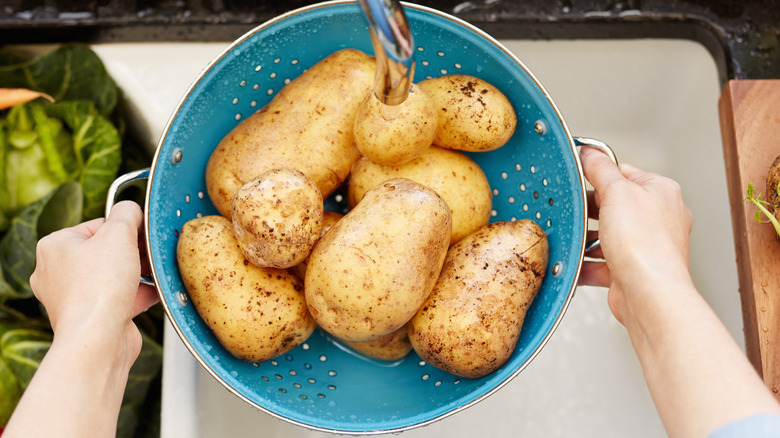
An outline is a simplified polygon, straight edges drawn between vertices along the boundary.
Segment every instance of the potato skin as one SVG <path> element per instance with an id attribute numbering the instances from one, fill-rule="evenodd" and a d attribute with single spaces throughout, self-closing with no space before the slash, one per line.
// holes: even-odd
<path id="1" fill-rule="evenodd" d="M 492 206 L 492 195 L 489 183 L 484 173 L 477 163 L 461 152 L 431 146 L 418 158 L 400 166 L 380 166 L 366 159 L 362 159 L 355 163 L 347 187 L 348 204 L 353 207 L 362 199 L 366 191 L 382 182 L 394 178 L 406 178 L 422 184 L 434 190 L 443 198 L 450 208 L 452 219 L 452 228 L 451 245 L 489 223 Z"/>
<path id="2" fill-rule="evenodd" d="M 502 92 L 492 85 L 476 77 L 465 75 L 448 75 L 424 80 L 418 84 L 433 100 L 436 106 L 438 115 L 438 128 L 433 144 L 446 148 L 474 152 L 481 152 L 494 150 L 504 145 L 512 136 L 516 128 L 517 118 L 511 103 Z"/>
<path id="3" fill-rule="evenodd" d="M 287 352 L 305 341 L 317 326 L 306 309 L 302 282 L 285 270 L 255 267 L 245 259 L 233 234 L 232 222 L 221 216 L 213 215 L 189 220 L 182 228 L 177 246 L 177 259 L 180 273 L 192 303 L 208 327 L 212 330 L 219 341 L 230 353 L 239 358 L 251 362 L 265 361 Z"/>
<path id="4" fill-rule="evenodd" d="M 251 180 L 237 191 L 232 204 L 232 221 L 236 238 L 245 257 L 252 263 L 259 267 L 288 268 L 301 262 L 307 257 L 320 236 L 323 218 L 323 201 L 321 193 L 315 184 L 301 172 L 291 168 L 271 169 Z"/>
<path id="5" fill-rule="evenodd" d="M 375 63 L 373 57 L 354 49 L 344 49 L 330 55 L 310 68 L 279 91 L 272 101 L 239 124 L 220 141 L 208 161 L 205 174 L 208 194 L 221 215 L 231 218 L 231 204 L 237 190 L 251 179 L 269 169 L 283 167 L 295 168 L 313 179 L 325 199 L 346 179 L 353 163 L 360 157 L 353 138 L 353 125 L 358 106 L 374 84 Z"/>
<path id="6" fill-rule="evenodd" d="M 372 91 L 361 104 L 357 113 L 354 126 L 355 143 L 361 155 L 380 165 L 400 165 L 419 157 L 432 143 L 436 134 L 438 117 L 433 100 L 417 84 L 412 84 L 410 93 L 404 102 L 394 106 L 383 104 Z"/>
<path id="7" fill-rule="evenodd" d="M 414 350 L 429 364 L 461 377 L 477 378 L 495 371 L 509 359 L 517 343 L 526 313 L 541 286 L 548 262 L 548 245 L 545 232 L 531 220 L 520 220 L 516 222 L 497 222 L 482 228 L 451 247 L 440 276 L 431 294 L 409 324 L 409 337 Z"/>
<path id="8" fill-rule="evenodd" d="M 412 347 L 408 337 L 408 327 L 405 325 L 395 331 L 380 337 L 364 341 L 353 341 L 339 340 L 344 344 L 358 352 L 372 358 L 387 361 L 392 361 L 401 359 L 407 355 L 412 351 Z"/>
<path id="9" fill-rule="evenodd" d="M 319 238 L 320 238 L 334 225 L 344 216 L 340 213 L 329 211 L 324 211 L 323 214 L 321 231 Z M 288 269 L 288 271 L 297 277 L 303 282 L 305 278 L 306 269 L 308 264 L 309 257 L 307 256 L 302 262 Z"/>
<path id="10" fill-rule="evenodd" d="M 775 217 L 780 221 L 780 192 L 777 187 L 780 183 L 780 156 L 777 156 L 771 164 L 767 173 L 766 184 L 766 199 L 773 207 L 772 211 Z"/>
<path id="11" fill-rule="evenodd" d="M 310 312 L 320 327 L 338 338 L 353 341 L 367 340 L 388 334 L 400 328 L 414 315 L 430 292 L 439 274 L 448 247 L 451 230 L 451 218 L 447 205 L 433 190 L 407 179 L 392 179 L 368 191 L 361 202 L 347 214 L 320 239 L 310 256 L 305 279 L 305 293 Z"/>

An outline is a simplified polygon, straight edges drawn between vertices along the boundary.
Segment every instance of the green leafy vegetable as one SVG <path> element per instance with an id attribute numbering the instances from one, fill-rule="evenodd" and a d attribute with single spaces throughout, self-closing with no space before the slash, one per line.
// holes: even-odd
<path id="1" fill-rule="evenodd" d="M 767 217 L 769 221 L 774 227 L 776 232 L 780 237 L 780 223 L 775 216 L 767 207 L 774 208 L 774 206 L 770 203 L 761 199 L 763 195 L 762 193 L 755 194 L 755 188 L 750 184 L 748 184 L 747 193 L 747 198 L 743 199 L 743 203 L 748 201 L 754 204 L 759 209 L 755 213 L 755 218 L 757 222 L 764 223 L 761 218 L 762 213 Z"/>
<path id="2" fill-rule="evenodd" d="M 2 356 L 0 356 L 0 394 L 3 396 L 0 396 L 0 427 L 5 427 L 11 415 L 23 392 L 23 390 L 17 378 Z"/>
<path id="3" fill-rule="evenodd" d="M 61 46 L 39 57 L 33 58 L 0 48 L 0 88 L 24 88 L 48 94 L 55 99 L 55 104 L 41 99 L 0 111 L 0 431 L 7 421 L 51 342 L 51 328 L 46 314 L 30 289 L 29 278 L 35 267 L 35 251 L 38 240 L 51 232 L 103 214 L 107 189 L 119 172 L 130 172 L 150 165 L 151 157 L 134 141 L 125 119 L 126 106 L 120 105 L 121 93 L 96 54 L 86 45 L 73 44 Z M 163 311 L 159 305 L 134 319 L 144 337 L 143 351 L 131 370 L 117 428 L 117 436 L 159 436 L 159 425 Z M 143 204 L 143 193 L 138 193 L 136 201 Z"/>
<path id="4" fill-rule="evenodd" d="M 8 330 L 0 338 L 0 351 L 2 351 L 2 356 L 15 375 L 19 382 L 20 386 L 24 389 L 28 386 L 41 361 L 51 345 L 52 339 L 52 334 L 38 330 L 21 328 Z"/>
<path id="5" fill-rule="evenodd" d="M 85 100 L 93 102 L 100 113 L 107 117 L 112 113 L 119 99 L 119 90 L 97 54 L 86 45 L 75 44 L 61 46 L 50 52 L 30 60 L 4 51 L 0 57 L 0 84 L 6 88 L 26 88 L 43 92 L 53 97 L 56 101 Z"/>
<path id="6" fill-rule="evenodd" d="M 64 121 L 73 133 L 71 145 L 73 150 L 60 151 L 63 157 L 69 158 L 69 152 L 74 154 L 76 162 L 77 178 L 83 189 L 85 198 L 84 207 L 84 215 L 87 219 L 102 216 L 107 190 L 116 177 L 120 166 L 121 158 L 121 143 L 119 135 L 116 129 L 109 120 L 97 113 L 91 103 L 82 101 L 74 101 L 51 105 L 50 114 Z"/>
<path id="7" fill-rule="evenodd" d="M 55 104 L 32 102 L 11 108 L 0 130 L 0 149 L 0 162 L 3 166 L 4 176 L 0 181 L 0 210 L 7 216 L 11 216 L 21 208 L 38 199 L 65 181 L 77 181 L 82 185 L 84 197 L 84 217 L 93 218 L 101 215 L 107 190 L 116 177 L 121 161 L 121 141 L 118 133 L 109 120 L 99 114 L 91 102 L 83 101 L 69 101 Z"/>
<path id="8" fill-rule="evenodd" d="M 38 240 L 55 230 L 76 225 L 81 221 L 83 200 L 81 187 L 78 183 L 70 181 L 63 184 L 42 198 L 24 208 L 19 215 L 13 218 L 10 228 L 0 242 L 0 261 L 3 276 L 12 289 L 3 291 L 0 285 L 0 291 L 11 295 L 0 295 L 0 302 L 9 299 L 33 298 L 33 293 L 29 283 L 29 278 L 35 267 L 35 251 Z"/>
<path id="9" fill-rule="evenodd" d="M 22 386 L 20 384 L 18 379 L 4 358 L 0 353 L 0 396 L 0 427 L 5 427 L 11 415 L 23 392 Z M 9 330 L 14 327 L 8 324 L 0 323 L 0 337 Z"/>

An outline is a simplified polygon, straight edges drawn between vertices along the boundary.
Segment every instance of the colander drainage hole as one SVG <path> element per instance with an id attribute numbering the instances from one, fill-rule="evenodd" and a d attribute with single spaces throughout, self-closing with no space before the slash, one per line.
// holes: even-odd
<path id="1" fill-rule="evenodd" d="M 335 370 L 330 370 L 328 373 L 329 376 L 331 377 L 335 377 L 337 374 Z"/>

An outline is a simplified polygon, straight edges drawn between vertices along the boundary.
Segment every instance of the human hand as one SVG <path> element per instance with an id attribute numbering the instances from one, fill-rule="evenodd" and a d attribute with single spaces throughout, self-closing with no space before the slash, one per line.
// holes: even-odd
<path id="1" fill-rule="evenodd" d="M 135 360 L 141 345 L 140 334 L 131 319 L 158 301 L 158 296 L 153 287 L 139 284 L 141 265 L 139 245 L 139 229 L 142 223 L 142 213 L 140 207 L 132 202 L 126 201 L 115 204 L 108 219 L 95 219 L 70 228 L 57 231 L 41 239 L 38 244 L 36 268 L 30 279 L 31 286 L 36 296 L 46 308 L 55 335 L 66 332 L 77 331 L 85 333 L 91 330 L 111 336 L 125 335 L 131 347 L 131 362 Z"/>
<path id="2" fill-rule="evenodd" d="M 601 244 L 590 256 L 604 261 L 584 261 L 579 284 L 609 287 L 609 306 L 616 318 L 623 324 L 631 305 L 626 303 L 626 294 L 653 293 L 669 282 L 690 283 L 690 276 L 688 272 L 688 246 L 692 223 L 692 215 L 684 202 L 679 184 L 668 178 L 624 164 L 618 168 L 605 154 L 584 146 L 581 157 L 585 175 L 595 189 L 595 193 L 589 193 L 589 215 L 599 220 L 598 234 Z"/>

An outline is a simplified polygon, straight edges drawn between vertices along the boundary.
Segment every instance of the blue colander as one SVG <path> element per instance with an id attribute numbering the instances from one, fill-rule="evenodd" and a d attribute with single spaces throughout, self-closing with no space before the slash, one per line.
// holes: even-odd
<path id="1" fill-rule="evenodd" d="M 496 151 L 468 154 L 484 170 L 493 192 L 492 221 L 535 220 L 548 234 L 550 263 L 543 285 L 528 312 L 517 347 L 508 362 L 492 374 L 476 379 L 459 378 L 425 363 L 413 352 L 402 360 L 390 363 L 366 358 L 343 347 L 318 329 L 304 344 L 275 359 L 261 363 L 249 363 L 233 357 L 220 344 L 189 301 L 177 267 L 176 252 L 178 232 L 186 221 L 198 216 L 218 214 L 207 194 L 204 171 L 212 150 L 233 127 L 267 103 L 287 83 L 327 55 L 342 48 L 356 48 L 373 54 L 365 17 L 356 2 L 338 1 L 318 4 L 290 12 L 260 26 L 238 39 L 204 69 L 175 110 L 162 136 L 151 169 L 120 177 L 115 185 L 121 186 L 136 178 L 148 178 L 145 216 L 151 272 L 169 320 L 188 349 L 208 372 L 234 394 L 264 412 L 309 429 L 346 434 L 372 434 L 397 432 L 425 425 L 465 409 L 492 394 L 520 373 L 544 346 L 563 317 L 574 292 L 586 243 L 586 192 L 578 154 L 578 143 L 600 144 L 596 141 L 572 137 L 550 96 L 525 66 L 496 40 L 462 20 L 422 6 L 403 4 L 414 39 L 417 79 L 460 73 L 479 77 L 497 86 L 515 106 L 519 124 L 509 143 Z M 327 209 L 345 209 L 344 197 L 337 192 L 326 202 Z"/>

